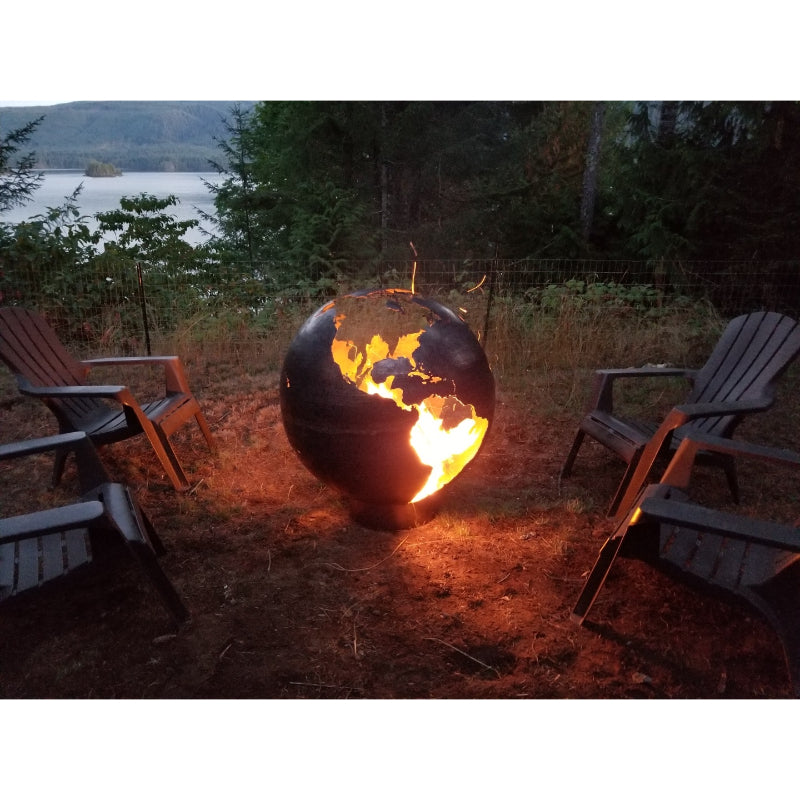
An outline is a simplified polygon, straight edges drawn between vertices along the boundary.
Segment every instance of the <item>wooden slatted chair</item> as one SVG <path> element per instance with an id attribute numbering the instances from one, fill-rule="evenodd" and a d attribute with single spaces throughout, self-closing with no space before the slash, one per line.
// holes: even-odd
<path id="1" fill-rule="evenodd" d="M 561 471 L 561 478 L 570 476 L 578 451 L 587 435 L 609 449 L 626 463 L 627 467 L 608 511 L 611 517 L 625 513 L 646 481 L 656 459 L 674 451 L 684 437 L 694 433 L 730 437 L 747 415 L 768 409 L 774 403 L 776 383 L 800 351 L 800 326 L 794 319 L 774 312 L 756 312 L 737 317 L 729 323 L 705 365 L 698 370 L 655 367 L 599 370 L 595 373 L 592 396 Z M 615 413 L 613 401 L 614 384 L 618 380 L 676 376 L 688 379 L 691 389 L 684 402 L 674 407 L 660 424 L 649 421 L 625 419 Z M 725 469 L 733 498 L 738 499 L 738 485 L 734 460 L 723 454 L 703 454 L 702 459 Z"/>
<path id="2" fill-rule="evenodd" d="M 97 447 L 144 433 L 176 490 L 185 491 L 191 486 L 168 438 L 186 422 L 195 419 L 210 449 L 214 448 L 213 439 L 198 402 L 190 390 L 180 358 L 173 356 L 99 358 L 79 361 L 70 354 L 44 319 L 33 311 L 18 307 L 0 307 L 0 358 L 14 374 L 21 392 L 41 399 L 57 418 L 61 432 L 85 431 Z M 139 404 L 128 388 L 122 385 L 92 385 L 86 381 L 93 366 L 163 365 L 165 378 L 164 397 Z M 53 480 L 57 485 L 63 471 L 65 455 L 60 451 L 55 460 Z"/>
<path id="3" fill-rule="evenodd" d="M 162 555 L 164 550 L 155 530 L 126 486 L 110 481 L 87 434 L 82 431 L 32 440 L 0 445 L 0 461 L 54 451 L 75 453 L 82 495 L 78 502 L 0 519 L 0 601 L 36 588 L 125 547 L 140 565 L 154 586 L 176 625 L 180 627 L 189 620 L 189 613 L 177 592 L 157 562 L 157 555 Z"/>
<path id="4" fill-rule="evenodd" d="M 707 437 L 694 433 L 682 441 L 659 483 L 645 487 L 601 549 L 573 611 L 572 619 L 580 624 L 584 622 L 618 556 L 642 560 L 689 585 L 750 607 L 759 612 L 776 631 L 782 644 L 794 693 L 800 698 L 800 528 L 793 524 L 782 524 L 731 513 L 690 502 L 687 494 L 692 470 L 701 454 L 713 452 L 732 458 L 752 458 L 794 469 L 800 468 L 800 455 L 789 451 L 760 446 L 721 437 Z"/>

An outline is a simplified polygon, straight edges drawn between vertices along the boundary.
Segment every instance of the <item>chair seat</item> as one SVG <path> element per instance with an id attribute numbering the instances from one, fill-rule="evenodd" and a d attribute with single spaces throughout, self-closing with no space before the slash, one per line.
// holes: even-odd
<path id="1" fill-rule="evenodd" d="M 595 410 L 587 414 L 580 424 L 580 429 L 609 449 L 628 463 L 638 454 L 651 438 L 657 426 L 638 421 L 619 418 L 604 412 Z"/>
<path id="2" fill-rule="evenodd" d="M 76 427 L 84 431 L 99 445 L 123 440 L 143 430 L 135 415 L 125 413 L 125 408 L 114 408 L 98 400 L 93 409 L 77 420 Z M 179 428 L 184 422 L 200 412 L 199 404 L 192 395 L 175 394 L 170 396 L 142 404 L 141 408 L 147 418 L 169 435 Z"/>
<path id="3" fill-rule="evenodd" d="M 46 582 L 66 574 L 78 567 L 90 563 L 92 559 L 88 529 L 79 529 L 50 534 L 0 545 L 0 600 L 37 587 Z"/>
<path id="4" fill-rule="evenodd" d="M 658 566 L 666 571 L 679 572 L 688 582 L 699 582 L 704 586 L 712 586 L 735 594 L 761 586 L 800 560 L 800 555 L 749 541 L 738 539 L 707 531 L 698 531 L 673 525 L 661 525 L 659 532 Z"/>

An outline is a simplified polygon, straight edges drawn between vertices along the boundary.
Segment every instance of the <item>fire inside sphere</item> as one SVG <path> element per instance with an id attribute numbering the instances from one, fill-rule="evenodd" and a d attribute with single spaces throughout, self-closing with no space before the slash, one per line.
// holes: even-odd
<path id="1" fill-rule="evenodd" d="M 350 501 L 354 517 L 372 528 L 409 528 L 430 518 L 435 507 L 434 493 L 453 480 L 478 452 L 492 420 L 495 401 L 494 381 L 484 351 L 467 325 L 450 310 L 436 302 L 400 288 L 353 293 L 325 304 L 307 319 L 292 342 L 284 360 L 280 388 L 282 418 L 289 441 L 307 468 L 317 477 L 341 491 Z"/>

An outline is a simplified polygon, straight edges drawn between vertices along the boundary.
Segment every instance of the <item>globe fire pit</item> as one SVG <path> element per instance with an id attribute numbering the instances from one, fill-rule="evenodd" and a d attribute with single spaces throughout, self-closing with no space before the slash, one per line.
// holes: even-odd
<path id="1" fill-rule="evenodd" d="M 280 388 L 282 418 L 288 439 L 309 471 L 347 496 L 353 517 L 368 527 L 382 529 L 409 528 L 431 519 L 438 506 L 437 492 L 453 480 L 478 453 L 494 415 L 495 384 L 483 350 L 468 326 L 453 312 L 435 301 L 401 289 L 356 292 L 325 304 L 307 319 L 289 347 L 283 366 Z"/>

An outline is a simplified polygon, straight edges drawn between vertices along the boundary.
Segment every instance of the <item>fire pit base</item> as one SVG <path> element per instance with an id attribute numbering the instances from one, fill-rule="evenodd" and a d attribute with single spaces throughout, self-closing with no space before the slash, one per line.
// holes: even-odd
<path id="1" fill-rule="evenodd" d="M 416 527 L 424 524 L 431 520 L 437 512 L 440 504 L 439 498 L 434 495 L 416 503 L 398 504 L 368 504 L 351 497 L 349 501 L 350 514 L 354 520 L 365 527 L 376 530 L 399 530 Z"/>

